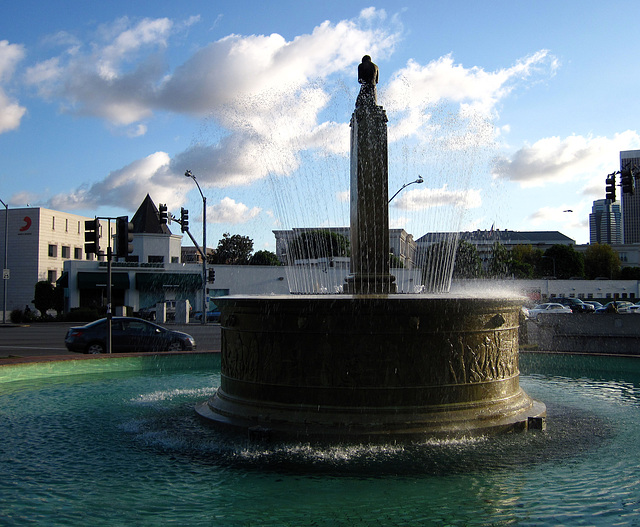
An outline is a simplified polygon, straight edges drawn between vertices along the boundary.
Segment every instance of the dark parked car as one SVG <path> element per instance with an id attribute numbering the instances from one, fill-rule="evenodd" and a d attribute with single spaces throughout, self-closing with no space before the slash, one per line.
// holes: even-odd
<path id="1" fill-rule="evenodd" d="M 549 302 L 559 303 L 568 307 L 571 309 L 572 313 L 592 313 L 595 311 L 595 307 L 593 305 L 585 303 L 580 299 L 576 298 L 566 298 L 553 298 L 549 299 Z"/>
<path id="2" fill-rule="evenodd" d="M 196 345 L 194 338 L 186 333 L 170 330 L 150 322 L 138 318 L 128 317 L 112 317 L 112 352 L 144 352 L 163 351 L 196 350 Z M 107 319 L 104 318 L 83 326 L 69 328 L 65 340 L 65 345 L 69 351 L 82 353 L 97 354 L 106 353 Z"/>

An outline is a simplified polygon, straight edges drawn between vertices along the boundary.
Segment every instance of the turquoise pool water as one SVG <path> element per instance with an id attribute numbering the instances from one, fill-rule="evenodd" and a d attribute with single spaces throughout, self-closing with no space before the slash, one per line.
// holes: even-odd
<path id="1" fill-rule="evenodd" d="M 191 358 L 187 368 L 175 360 L 156 359 L 154 368 L 90 373 L 95 366 L 82 365 L 83 373 L 73 373 L 68 364 L 60 377 L 51 365 L 49 373 L 28 376 L 16 369 L 0 383 L 0 525 L 317 525 L 640 525 L 640 436 L 637 425 L 640 414 L 640 359 L 527 354 L 522 357 L 522 384 L 529 395 L 548 404 L 547 431 L 459 441 L 428 441 L 406 445 L 321 446 L 305 444 L 264 444 L 226 435 L 198 421 L 192 407 L 212 395 L 219 382 L 219 358 L 211 355 Z"/>

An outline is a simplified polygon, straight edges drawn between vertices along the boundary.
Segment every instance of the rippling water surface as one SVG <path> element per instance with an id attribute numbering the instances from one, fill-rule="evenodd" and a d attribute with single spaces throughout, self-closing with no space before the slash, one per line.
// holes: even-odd
<path id="1" fill-rule="evenodd" d="M 523 357 L 521 384 L 531 396 L 548 404 L 547 431 L 488 438 L 393 445 L 322 446 L 306 444 L 257 444 L 223 434 L 199 422 L 192 407 L 213 394 L 219 382 L 219 371 L 192 371 L 187 373 L 82 375 L 0 384 L 0 525 L 12 525 L 330 525 L 640 525 L 640 476 L 638 419 L 640 415 L 640 361 L 631 359 L 566 357 L 533 354 Z"/>

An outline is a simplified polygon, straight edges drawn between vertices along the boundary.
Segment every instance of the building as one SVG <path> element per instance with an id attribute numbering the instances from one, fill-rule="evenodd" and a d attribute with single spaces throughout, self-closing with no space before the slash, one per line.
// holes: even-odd
<path id="1" fill-rule="evenodd" d="M 182 235 L 174 235 L 166 224 L 159 223 L 158 210 L 148 193 L 131 220 L 133 227 L 133 253 L 125 258 L 127 262 L 150 263 L 181 263 L 181 251 Z"/>
<path id="2" fill-rule="evenodd" d="M 589 215 L 590 243 L 610 244 L 622 244 L 622 209 L 619 201 L 612 202 L 610 199 L 601 199 L 593 202 L 591 215 Z"/>
<path id="3" fill-rule="evenodd" d="M 428 233 L 416 240 L 416 244 L 421 257 L 424 258 L 428 248 L 432 245 L 440 243 L 450 244 L 459 240 L 465 241 L 475 246 L 484 269 L 487 269 L 493 254 L 493 247 L 495 243 L 499 243 L 509 250 L 518 245 L 530 245 L 534 248 L 544 251 L 555 245 L 576 245 L 574 240 L 557 231 L 520 231 L 492 229 L 486 230 L 467 231 L 458 233 L 444 232 Z"/>
<path id="4" fill-rule="evenodd" d="M 134 312 L 154 306 L 158 303 L 168 300 L 189 300 L 192 306 L 202 306 L 202 265 L 190 265 L 180 262 L 182 235 L 173 235 L 168 225 L 160 222 L 157 208 L 149 195 L 147 195 L 131 220 L 133 237 L 133 254 L 112 263 L 112 307 L 127 306 Z M 67 290 L 65 310 L 80 308 L 98 308 L 106 306 L 107 292 L 107 262 L 81 262 L 71 261 L 64 264 L 65 278 L 64 284 Z"/>
<path id="5" fill-rule="evenodd" d="M 622 193 L 622 211 L 623 241 L 624 244 L 631 244 L 640 243 L 640 191 L 633 194 L 629 193 Z M 620 151 L 620 171 L 630 168 L 636 167 L 640 170 L 640 150 L 633 150 L 629 151 Z"/>
<path id="6" fill-rule="evenodd" d="M 308 260 L 303 262 L 290 253 L 289 248 L 290 243 L 304 233 L 319 231 L 328 231 L 342 236 L 349 240 L 350 238 L 350 227 L 336 227 L 322 228 L 319 227 L 315 228 L 294 228 L 290 230 L 273 230 L 276 240 L 276 254 L 283 265 L 309 265 Z M 390 245 L 390 252 L 396 257 L 405 269 L 413 269 L 416 265 L 416 244 L 412 235 L 408 233 L 403 229 L 389 229 Z M 319 258 L 318 261 L 323 265 L 327 264 L 331 267 L 337 265 L 348 266 L 349 258 L 343 257 L 331 257 L 327 258 Z"/>
<path id="7" fill-rule="evenodd" d="M 53 210 L 39 207 L 9 208 L 0 213 L 0 233 L 4 234 L 8 215 L 7 247 L 4 246 L 4 236 L 0 236 L 0 253 L 4 259 L 4 251 L 7 250 L 7 262 L 8 278 L 3 279 L 0 285 L 0 298 L 4 299 L 4 288 L 7 288 L 6 300 L 7 320 L 10 312 L 14 309 L 24 309 L 26 305 L 31 305 L 34 296 L 35 284 L 39 281 L 47 281 L 54 283 L 62 276 L 65 261 L 94 261 L 95 256 L 84 252 L 84 222 L 93 218 Z M 108 225 L 107 221 L 101 221 L 101 230 L 106 240 Z"/>

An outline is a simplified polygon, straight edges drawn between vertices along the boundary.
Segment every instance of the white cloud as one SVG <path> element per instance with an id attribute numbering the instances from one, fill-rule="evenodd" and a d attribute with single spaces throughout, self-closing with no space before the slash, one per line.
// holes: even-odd
<path id="1" fill-rule="evenodd" d="M 431 138 L 440 125 L 437 115 L 444 115 L 451 119 L 450 105 L 454 106 L 453 114 L 457 114 L 456 118 L 469 124 L 466 136 L 473 135 L 472 141 L 491 142 L 495 132 L 485 119 L 495 118 L 497 105 L 515 88 L 518 82 L 537 73 L 553 74 L 557 66 L 556 60 L 544 49 L 530 56 L 520 60 L 512 67 L 489 72 L 477 67 L 467 68 L 455 63 L 451 55 L 441 57 L 423 66 L 413 60 L 409 60 L 406 67 L 394 73 L 389 84 L 381 96 L 388 111 L 400 114 L 396 124 L 389 129 L 389 138 L 393 140 L 415 135 L 423 139 Z M 455 141 L 450 145 L 458 148 Z"/>
<path id="2" fill-rule="evenodd" d="M 47 206 L 57 210 L 73 210 L 106 206 L 119 207 L 131 210 L 136 210 L 148 192 L 156 203 L 167 203 L 170 208 L 174 208 L 184 201 L 186 190 L 182 190 L 175 183 L 178 179 L 179 174 L 171 173 L 169 169 L 170 160 L 169 155 L 163 152 L 156 152 L 109 174 L 104 180 L 89 186 L 82 186 L 70 193 L 58 194 L 50 199 Z"/>
<path id="3" fill-rule="evenodd" d="M 229 197 L 225 197 L 217 204 L 207 208 L 207 222 L 216 223 L 225 223 L 236 224 L 245 223 L 254 218 L 260 213 L 261 209 L 257 207 L 250 208 L 242 203 L 238 203 Z"/>
<path id="4" fill-rule="evenodd" d="M 637 132 L 630 130 L 616 135 L 612 138 L 602 137 L 588 137 L 573 135 L 565 138 L 555 137 L 544 138 L 531 145 L 527 145 L 517 151 L 509 158 L 504 157 L 496 160 L 492 176 L 517 182 L 523 187 L 543 186 L 548 183 L 562 183 L 574 180 L 584 180 L 589 182 L 585 184 L 584 194 L 592 194 L 595 190 L 597 180 L 604 181 L 604 176 L 617 168 L 619 164 L 619 151 L 640 148 L 640 137 Z"/>
<path id="5" fill-rule="evenodd" d="M 22 119 L 27 109 L 7 95 L 4 89 L 0 86 L 0 134 L 18 128 Z M 0 40 L 0 83 L 4 84 L 10 80 L 14 72 L 16 64 L 21 61 L 24 56 L 24 49 L 22 45 L 15 44 L 11 44 L 6 40 Z"/>
<path id="6" fill-rule="evenodd" d="M 145 133 L 155 112 L 168 111 L 212 119 L 220 131 L 220 139 L 209 144 L 199 143 L 161 163 L 156 174 L 148 172 L 150 156 L 111 173 L 103 182 L 76 190 L 67 197 L 57 196 L 52 199 L 59 207 L 78 208 L 108 203 L 128 187 L 127 197 L 136 201 L 148 184 L 184 173 L 186 167 L 197 174 L 201 185 L 221 187 L 248 185 L 269 175 L 290 175 L 301 165 L 300 155 L 304 150 L 343 154 L 348 152 L 348 123 L 321 122 L 319 116 L 331 100 L 325 81 L 331 75 L 354 67 L 365 50 L 382 57 L 391 52 L 400 35 L 379 23 L 387 15 L 370 8 L 357 19 L 322 23 L 311 32 L 288 41 L 279 35 L 229 35 L 197 51 L 174 71 L 168 71 L 162 55 L 173 33 L 194 22 L 174 23 L 166 19 L 144 20 L 134 23 L 125 18 L 101 27 L 95 41 L 84 47 L 71 39 L 58 39 L 70 46 L 64 53 L 37 64 L 28 70 L 25 78 L 43 96 L 60 101 L 64 111 L 104 118 L 114 126 L 127 126 L 126 133 L 133 137 Z M 139 165 L 146 167 L 143 175 L 122 185 L 120 175 L 129 173 Z M 97 200 L 99 188 L 103 199 Z"/>
<path id="7" fill-rule="evenodd" d="M 584 207 L 580 204 L 573 206 L 564 204 L 559 206 L 547 206 L 541 208 L 526 218 L 526 223 L 537 227 L 546 225 L 553 230 L 565 229 L 570 230 L 580 229 L 588 226 L 588 221 L 584 219 L 586 216 L 583 209 Z"/>
<path id="8" fill-rule="evenodd" d="M 402 210 L 413 211 L 423 210 L 435 207 L 446 206 L 453 206 L 465 209 L 475 208 L 480 207 L 482 202 L 481 197 L 480 190 L 449 190 L 446 184 L 437 189 L 426 188 L 406 191 L 393 202 L 395 207 Z"/>

